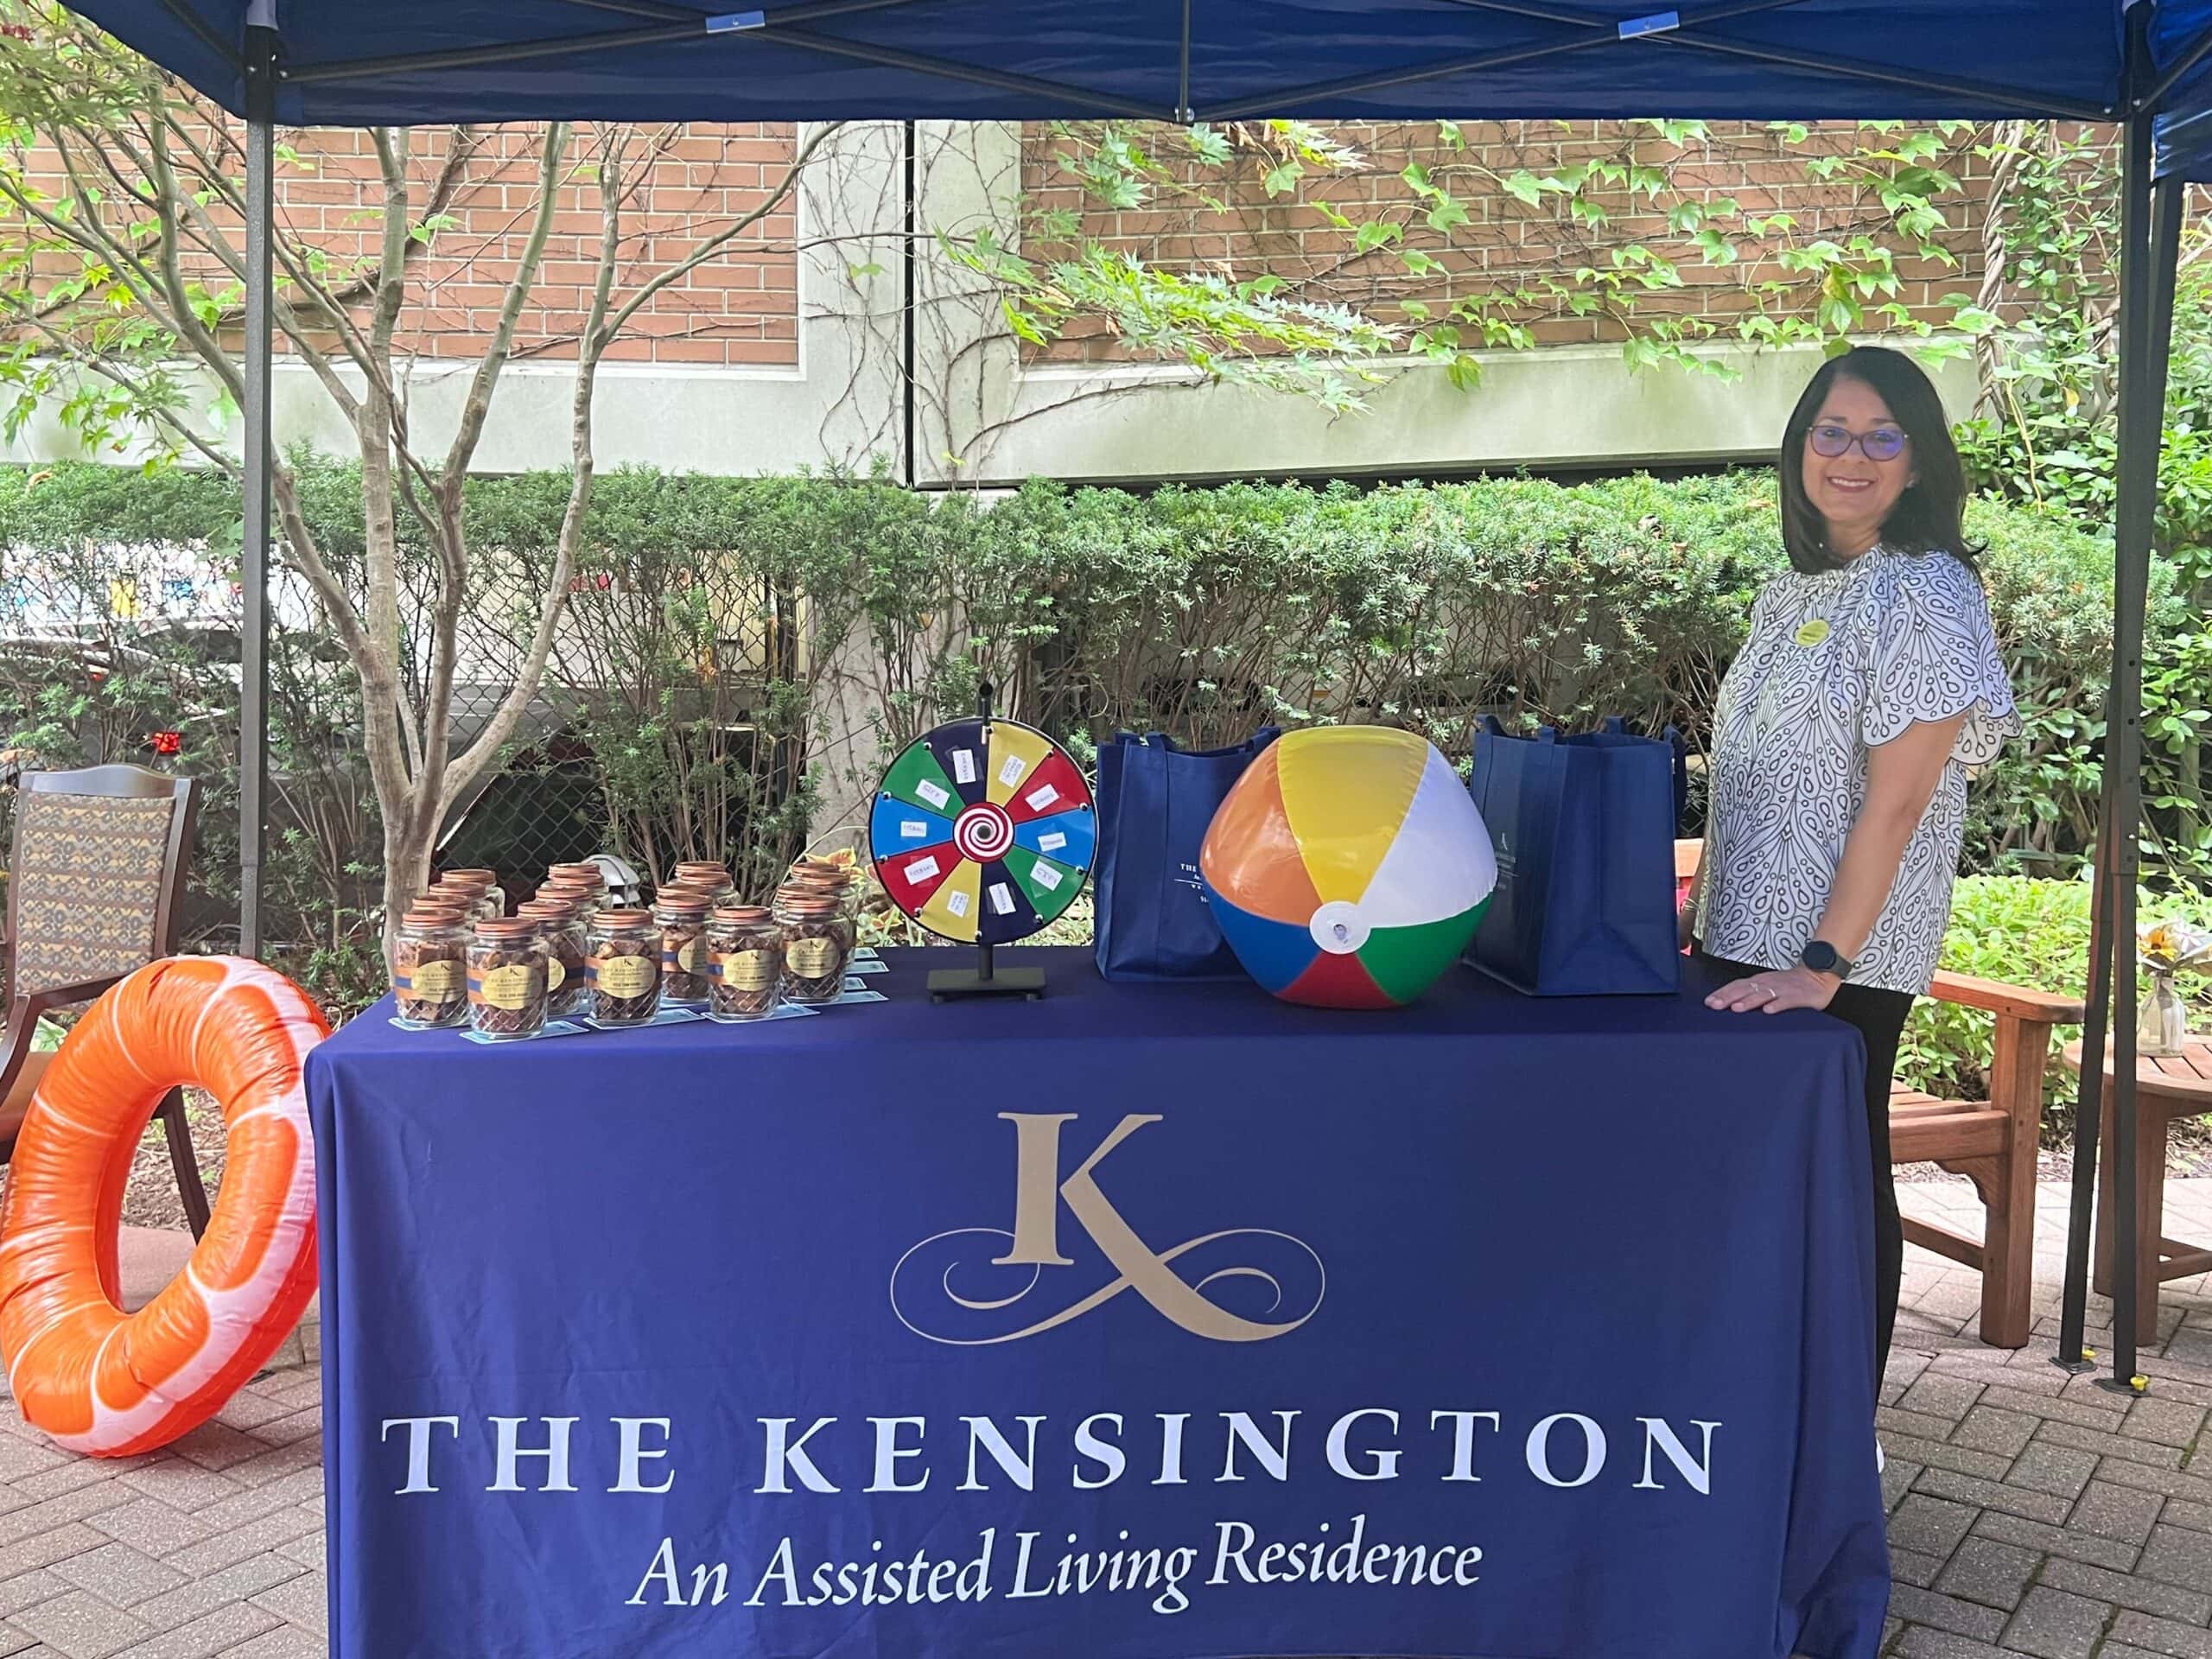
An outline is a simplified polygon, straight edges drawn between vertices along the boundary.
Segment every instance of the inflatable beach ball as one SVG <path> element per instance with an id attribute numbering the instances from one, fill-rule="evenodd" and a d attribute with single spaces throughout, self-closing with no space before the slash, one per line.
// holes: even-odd
<path id="1" fill-rule="evenodd" d="M 1268 991 L 1290 1001 L 1346 1009 L 1397 1007 L 1414 1001 L 1459 957 L 1479 924 L 1497 878 L 1491 840 L 1465 786 L 1440 753 L 1420 735 L 1390 728 L 1357 726 L 1299 730 L 1279 740 L 1255 760 L 1216 812 L 1202 847 L 1201 877 L 1217 925 L 1244 968 Z"/>

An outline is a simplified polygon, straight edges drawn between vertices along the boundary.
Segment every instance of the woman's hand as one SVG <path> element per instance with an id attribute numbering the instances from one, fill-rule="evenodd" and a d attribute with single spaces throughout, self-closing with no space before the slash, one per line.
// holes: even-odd
<path id="1" fill-rule="evenodd" d="M 1677 940 L 1678 950 L 1687 951 L 1694 942 L 1694 898 L 1683 904 L 1678 912 Z"/>
<path id="2" fill-rule="evenodd" d="M 1770 1014 L 1794 1008 L 1826 1009 L 1842 982 L 1801 965 L 1787 969 L 1764 972 L 1726 984 L 1705 999 L 1708 1007 L 1718 1010 L 1737 1012 L 1763 1011 Z"/>

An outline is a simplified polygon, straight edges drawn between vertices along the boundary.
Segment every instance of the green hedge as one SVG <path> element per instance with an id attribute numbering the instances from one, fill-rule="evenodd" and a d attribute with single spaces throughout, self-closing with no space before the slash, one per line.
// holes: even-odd
<path id="1" fill-rule="evenodd" d="M 762 604 L 790 604 L 809 634 L 809 663 L 772 700 L 805 741 L 815 782 L 834 793 L 865 768 L 816 741 L 833 698 L 899 739 L 967 704 L 982 674 L 1002 687 L 1002 705 L 1082 747 L 1122 727 L 1165 729 L 1193 742 L 1228 741 L 1267 721 L 1376 720 L 1413 726 L 1461 755 L 1482 713 L 1581 727 L 1608 713 L 1650 727 L 1674 721 L 1698 741 L 1758 587 L 1783 567 L 1770 474 L 1757 469 L 1669 482 L 1639 475 L 1569 486 L 1524 479 L 1354 489 L 1247 484 L 1140 493 L 1035 483 L 998 501 L 908 493 L 880 480 L 830 476 L 732 480 L 626 470 L 598 480 L 576 626 L 613 658 L 555 686 L 607 768 L 610 817 L 632 852 L 654 862 L 683 815 L 682 758 L 742 631 Z M 2092 818 L 2110 607 L 2110 545 L 2052 513 L 1980 499 L 1971 508 L 1993 613 L 2029 729 L 1977 788 L 1968 868 L 2066 869 L 2079 862 Z M 200 474 L 69 467 L 0 470 L 0 609 L 31 575 L 92 585 L 114 548 L 165 538 L 234 549 L 238 505 L 226 481 Z M 564 474 L 473 480 L 466 512 L 479 556 L 467 622 L 490 647 L 512 648 L 513 621 L 549 556 L 568 490 Z M 361 541 L 357 473 L 317 463 L 302 473 L 308 517 L 341 571 L 357 565 Z M 0 740 L 34 728 L 51 744 L 64 726 L 18 677 L 0 688 Z M 296 744 L 302 753 L 346 723 L 324 706 L 346 690 L 314 665 L 319 714 Z M 2160 568 L 2153 634 L 2177 628 L 2181 610 Z M 410 581 L 433 581 L 429 560 L 409 546 Z M 2184 685 L 2171 695 L 2204 706 L 2207 689 Z"/>

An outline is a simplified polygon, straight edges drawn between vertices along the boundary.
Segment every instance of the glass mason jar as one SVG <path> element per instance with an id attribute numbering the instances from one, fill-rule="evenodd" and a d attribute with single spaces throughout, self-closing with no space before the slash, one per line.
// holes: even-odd
<path id="1" fill-rule="evenodd" d="M 418 906 L 407 912 L 397 930 L 391 966 L 391 982 L 395 999 L 397 1017 L 410 1028 L 427 1029 L 459 1026 L 467 1016 L 467 925 L 461 913 L 450 908 Z"/>
<path id="2" fill-rule="evenodd" d="M 568 906 L 587 923 L 606 903 L 604 887 L 571 877 L 551 877 L 539 887 L 536 898 L 537 902 L 558 902 Z"/>
<path id="3" fill-rule="evenodd" d="M 705 936 L 709 902 L 704 895 L 680 887 L 664 891 L 657 899 L 652 916 L 661 932 L 662 997 L 664 1001 L 686 1006 L 702 1006 L 709 1002 L 710 960 Z"/>
<path id="4" fill-rule="evenodd" d="M 498 885 L 494 873 L 489 869 L 472 868 L 448 871 L 439 878 L 437 885 L 445 891 L 468 894 L 479 915 L 487 919 L 497 919 L 505 916 L 506 894 Z"/>
<path id="5" fill-rule="evenodd" d="M 594 897 L 595 907 L 606 899 L 606 881 L 604 874 L 595 863 L 583 862 L 550 865 L 540 890 L 542 895 L 545 887 L 556 885 L 588 890 Z"/>
<path id="6" fill-rule="evenodd" d="M 710 1004 L 714 1014 L 731 1019 L 760 1019 L 772 1014 L 780 1000 L 785 963 L 785 933 L 768 908 L 760 906 L 730 906 L 714 910 L 707 936 L 711 962 Z"/>
<path id="7" fill-rule="evenodd" d="M 652 913 L 642 910 L 608 909 L 599 912 L 588 923 L 587 969 L 593 1019 L 604 1026 L 634 1026 L 650 1023 L 658 1011 L 661 982 L 661 934 Z"/>
<path id="8" fill-rule="evenodd" d="M 852 919 L 842 912 L 836 896 L 807 888 L 788 887 L 779 891 L 773 914 L 785 933 L 784 997 L 801 1006 L 833 1002 L 842 993 L 845 970 L 854 950 L 855 931 Z"/>
<path id="9" fill-rule="evenodd" d="M 548 1011 L 549 949 L 537 921 L 527 918 L 480 919 L 475 925 L 468 952 L 468 1002 L 470 1023 L 478 1034 L 499 1040 L 533 1036 L 543 1029 Z"/>
<path id="10" fill-rule="evenodd" d="M 2149 976 L 2149 993 L 2139 1000 L 2138 1033 L 2138 1054 L 2145 1058 L 2176 1057 L 2185 1052 L 2187 1039 L 2187 1007 L 2177 990 L 2174 974 L 2152 971 Z"/>
<path id="11" fill-rule="evenodd" d="M 548 1018 L 563 1018 L 588 1012 L 589 989 L 585 970 L 588 945 L 585 918 L 563 901 L 539 899 L 518 906 L 517 915 L 537 922 L 548 947 Z"/>
<path id="12" fill-rule="evenodd" d="M 728 868 L 721 863 L 706 861 L 687 861 L 677 864 L 672 883 L 705 893 L 717 905 L 728 903 L 735 884 Z"/>

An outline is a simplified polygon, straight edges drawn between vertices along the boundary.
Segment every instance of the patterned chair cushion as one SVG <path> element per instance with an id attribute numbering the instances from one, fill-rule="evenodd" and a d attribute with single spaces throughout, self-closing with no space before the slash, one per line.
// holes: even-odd
<path id="1" fill-rule="evenodd" d="M 16 919 L 13 988 L 16 995 L 130 972 L 152 958 L 156 949 L 155 931 L 175 801 L 170 797 L 139 799 L 31 791 L 18 795 L 16 864 L 11 874 Z"/>

